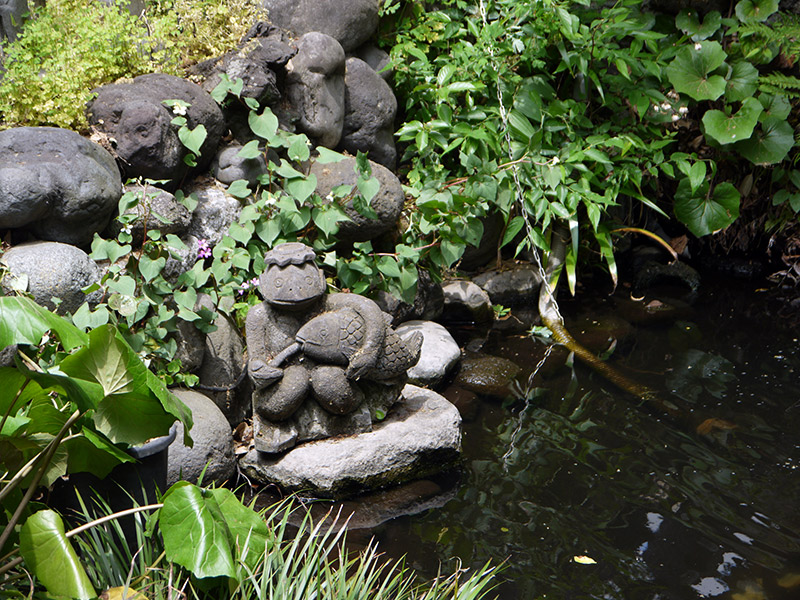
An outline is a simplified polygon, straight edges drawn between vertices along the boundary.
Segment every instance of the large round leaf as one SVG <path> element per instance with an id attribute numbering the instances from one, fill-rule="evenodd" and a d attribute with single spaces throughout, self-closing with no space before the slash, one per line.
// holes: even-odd
<path id="1" fill-rule="evenodd" d="M 731 66 L 731 71 L 727 81 L 725 93 L 726 99 L 733 102 L 742 101 L 753 96 L 757 88 L 758 82 L 758 70 L 748 61 L 742 60 L 734 62 Z"/>
<path id="2" fill-rule="evenodd" d="M 763 108 L 759 101 L 752 97 L 746 99 L 738 111 L 732 115 L 728 115 L 718 110 L 709 110 L 703 116 L 702 121 L 706 135 L 723 145 L 729 144 L 739 141 L 748 139 L 752 134 Z"/>
<path id="3" fill-rule="evenodd" d="M 170 489 L 164 499 L 164 506 L 160 509 L 159 524 L 163 535 L 166 558 L 188 569 L 198 578 L 226 576 L 232 578 L 236 577 L 231 540 L 231 534 L 217 501 L 212 494 L 186 482 L 179 482 Z"/>
<path id="4" fill-rule="evenodd" d="M 21 529 L 19 546 L 20 552 L 25 562 L 25 566 L 32 571 L 43 584 L 51 595 L 82 599 L 95 598 L 96 594 L 75 551 L 66 537 L 63 521 L 58 514 L 50 510 L 44 510 L 34 514 L 26 520 Z"/>
<path id="5" fill-rule="evenodd" d="M 762 22 L 778 10 L 779 4 L 779 0 L 742 0 L 735 6 L 735 12 L 737 17 L 742 23 L 753 22 Z"/>
<path id="6" fill-rule="evenodd" d="M 668 66 L 666 70 L 667 76 L 677 92 L 686 94 L 696 100 L 716 100 L 725 92 L 726 80 L 720 75 L 711 74 L 723 64 L 727 56 L 721 45 L 714 41 L 704 41 L 682 47 Z"/>
<path id="7" fill-rule="evenodd" d="M 794 145 L 794 131 L 791 126 L 786 120 L 774 117 L 767 117 L 762 122 L 759 128 L 750 139 L 745 140 L 735 145 L 735 149 L 744 157 L 755 164 L 761 165 L 774 164 L 781 162 Z"/>
<path id="8" fill-rule="evenodd" d="M 709 194 L 709 183 L 704 183 L 693 195 L 687 178 L 683 178 L 676 189 L 674 211 L 678 219 L 695 235 L 699 237 L 727 228 L 739 215 L 739 207 L 740 195 L 737 189 L 729 183 L 721 183 L 714 188 L 713 193 Z"/>

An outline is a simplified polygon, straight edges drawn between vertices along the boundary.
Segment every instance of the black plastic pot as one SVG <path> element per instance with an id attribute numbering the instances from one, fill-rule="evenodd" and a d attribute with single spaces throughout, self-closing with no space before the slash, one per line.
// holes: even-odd
<path id="1" fill-rule="evenodd" d="M 94 509 L 92 498 L 98 496 L 108 504 L 112 512 L 117 512 L 137 506 L 157 502 L 157 491 L 164 491 L 166 487 L 168 448 L 177 436 L 177 420 L 172 426 L 168 434 L 126 450 L 137 462 L 123 463 L 114 468 L 105 478 L 101 479 L 90 473 L 75 473 L 54 485 L 51 502 L 67 517 L 81 510 L 77 492 L 90 509 Z M 134 516 L 119 520 L 130 547 L 134 549 L 135 541 Z"/>

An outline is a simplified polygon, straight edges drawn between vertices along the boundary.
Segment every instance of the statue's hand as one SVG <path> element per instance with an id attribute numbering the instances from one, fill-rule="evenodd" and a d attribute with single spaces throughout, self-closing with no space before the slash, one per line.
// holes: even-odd
<path id="1" fill-rule="evenodd" d="M 249 368 L 249 375 L 257 389 L 260 389 L 267 386 L 283 377 L 283 369 L 271 366 L 262 361 L 251 361 Z"/>
<path id="2" fill-rule="evenodd" d="M 363 376 L 374 366 L 375 358 L 369 354 L 360 352 L 357 352 L 352 358 L 345 372 L 347 379 L 353 380 L 358 379 Z"/>

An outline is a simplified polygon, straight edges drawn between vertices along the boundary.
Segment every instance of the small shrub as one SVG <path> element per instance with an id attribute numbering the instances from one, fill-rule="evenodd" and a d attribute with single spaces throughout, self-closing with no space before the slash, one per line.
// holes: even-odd
<path id="1" fill-rule="evenodd" d="M 185 0 L 168 0 L 150 5 L 143 15 L 131 16 L 127 10 L 127 0 L 121 0 L 114 6 L 88 0 L 50 0 L 45 7 L 35 10 L 19 39 L 3 47 L 5 73 L 0 83 L 0 129 L 17 126 L 49 125 L 80 130 L 87 127 L 84 110 L 93 88 L 121 79 L 152 72 L 162 72 L 180 75 L 182 67 L 233 48 L 254 21 L 263 16 L 257 0 L 204 0 L 196 3 Z"/>

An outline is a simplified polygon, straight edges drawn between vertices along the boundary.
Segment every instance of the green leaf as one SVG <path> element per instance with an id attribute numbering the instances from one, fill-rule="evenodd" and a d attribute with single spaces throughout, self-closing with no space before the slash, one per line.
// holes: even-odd
<path id="1" fill-rule="evenodd" d="M 442 256 L 444 259 L 447 267 L 451 266 L 460 259 L 464 252 L 465 248 L 465 243 L 460 243 L 452 242 L 448 240 L 442 240 L 440 248 Z"/>
<path id="2" fill-rule="evenodd" d="M 254 111 L 249 112 L 248 123 L 253 133 L 262 138 L 268 141 L 272 140 L 276 133 L 278 128 L 278 119 L 269 108 L 265 108 L 260 116 Z"/>
<path id="3" fill-rule="evenodd" d="M 725 145 L 748 139 L 752 134 L 763 108 L 760 102 L 754 98 L 747 98 L 736 113 L 729 116 L 718 110 L 709 110 L 703 116 L 702 121 L 705 133 L 720 144 Z"/>
<path id="4" fill-rule="evenodd" d="M 110 313 L 105 305 L 100 305 L 93 312 L 89 307 L 89 303 L 84 303 L 79 308 L 72 316 L 72 321 L 75 326 L 84 331 L 98 327 L 109 322 L 110 317 Z"/>
<path id="5" fill-rule="evenodd" d="M 166 257 L 159 257 L 156 259 L 152 259 L 145 254 L 143 254 L 139 260 L 139 270 L 145 281 L 149 282 L 151 281 L 160 274 L 166 264 Z"/>
<path id="6" fill-rule="evenodd" d="M 183 145 L 189 150 L 196 155 L 200 156 L 200 149 L 207 136 L 207 131 L 203 124 L 199 124 L 194 129 L 190 129 L 187 127 L 181 127 L 178 131 L 178 136 Z"/>
<path id="7" fill-rule="evenodd" d="M 740 60 L 731 64 L 731 71 L 726 84 L 725 98 L 730 102 L 742 101 L 753 96 L 758 86 L 758 80 L 759 74 L 757 69 L 749 62 L 745 60 Z"/>
<path id="8" fill-rule="evenodd" d="M 25 297 L 19 297 L 1 296 L 0 301 L 0 348 L 15 344 L 25 344 L 38 345 L 46 331 L 51 330 L 55 332 L 66 350 L 70 351 L 88 342 L 88 337 L 81 331 L 67 320 L 54 314 Z"/>
<path id="9" fill-rule="evenodd" d="M 251 238 L 252 234 L 248 228 L 244 227 L 238 223 L 234 222 L 229 228 L 228 235 L 238 242 L 243 245 L 247 244 Z M 253 224 L 250 224 L 249 227 L 253 228 Z"/>
<path id="10" fill-rule="evenodd" d="M 309 141 L 305 135 L 296 135 L 290 137 L 290 144 L 287 152 L 290 160 L 297 161 L 304 161 L 308 160 L 310 156 Z"/>
<path id="11" fill-rule="evenodd" d="M 741 155 L 751 162 L 758 165 L 766 165 L 779 163 L 785 158 L 794 145 L 794 131 L 790 124 L 784 119 L 775 117 L 766 117 L 750 139 L 737 143 L 734 147 Z"/>
<path id="12" fill-rule="evenodd" d="M 691 187 L 692 193 L 695 193 L 696 191 L 705 180 L 707 170 L 705 162 L 701 161 L 696 161 L 691 167 L 689 171 L 688 176 Z"/>
<path id="13" fill-rule="evenodd" d="M 226 576 L 235 579 L 236 571 L 233 560 L 232 535 L 217 501 L 213 494 L 187 482 L 178 482 L 169 489 L 164 498 L 164 506 L 160 509 L 159 524 L 163 536 L 166 559 L 186 568 L 199 578 Z"/>
<path id="14" fill-rule="evenodd" d="M 175 421 L 175 416 L 168 414 L 161 405 L 150 395 L 143 396 L 136 394 L 115 394 L 106 397 L 99 403 L 94 415 L 93 420 L 98 430 L 109 438 L 112 442 L 133 445 L 141 444 L 150 439 L 165 435 Z"/>
<path id="15" fill-rule="evenodd" d="M 259 140 L 252 140 L 246 143 L 239 151 L 236 156 L 246 159 L 254 159 L 260 157 L 262 153 L 259 147 Z"/>
<path id="16" fill-rule="evenodd" d="M 742 23 L 759 22 L 763 22 L 779 9 L 779 0 L 742 0 L 735 6 L 735 12 L 737 17 Z"/>
<path id="17" fill-rule="evenodd" d="M 327 236 L 335 235 L 339 229 L 338 223 L 341 221 L 347 221 L 351 220 L 344 211 L 338 204 L 328 204 L 321 207 L 315 207 L 312 211 L 312 219 L 317 227 Z"/>
<path id="18" fill-rule="evenodd" d="M 704 41 L 680 48 L 672 62 L 667 66 L 666 71 L 669 80 L 677 92 L 686 94 L 696 100 L 715 100 L 725 92 L 726 80 L 721 75 L 711 75 L 711 73 L 723 64 L 727 55 L 720 44 L 714 41 Z"/>
<path id="19" fill-rule="evenodd" d="M 366 202 L 370 203 L 380 189 L 381 185 L 378 179 L 373 177 L 366 179 L 360 177 L 357 181 L 357 187 L 361 195 Z"/>
<path id="20" fill-rule="evenodd" d="M 735 221 L 739 214 L 740 193 L 732 184 L 726 182 L 720 184 L 715 187 L 712 194 L 708 193 L 709 187 L 707 181 L 698 189 L 696 194 L 692 194 L 688 179 L 682 179 L 676 191 L 674 210 L 677 217 L 695 236 L 699 237 L 710 234 L 725 228 Z"/>
<path id="21" fill-rule="evenodd" d="M 317 146 L 316 150 L 318 154 L 316 161 L 322 164 L 326 164 L 339 162 L 346 158 L 342 154 L 321 146 Z"/>
<path id="22" fill-rule="evenodd" d="M 253 571 L 266 554 L 273 546 L 274 537 L 271 532 L 266 520 L 253 510 L 243 505 L 232 491 L 224 488 L 208 489 L 209 494 L 216 500 L 230 532 L 233 545 L 237 553 L 237 558 Z"/>
<path id="23" fill-rule="evenodd" d="M 286 192 L 299 202 L 303 202 L 309 198 L 314 192 L 316 190 L 317 182 L 316 176 L 313 173 L 304 178 L 295 178 L 286 182 L 285 187 Z"/>
<path id="24" fill-rule="evenodd" d="M 66 537 L 64 525 L 60 516 L 52 510 L 45 510 L 32 514 L 23 525 L 20 532 L 19 547 L 26 566 L 44 585 L 51 595 L 83 600 L 93 598 L 97 596 L 81 563 L 74 549 Z"/>
<path id="25" fill-rule="evenodd" d="M 390 256 L 380 256 L 377 262 L 377 269 L 386 276 L 392 278 L 400 278 L 401 272 L 396 259 Z"/>
<path id="26" fill-rule="evenodd" d="M 758 98 L 764 108 L 764 111 L 759 119 L 763 120 L 769 117 L 774 117 L 775 119 L 784 120 L 788 117 L 791 111 L 791 104 L 784 96 L 761 93 Z"/>
<path id="27" fill-rule="evenodd" d="M 90 257 L 96 260 L 109 260 L 112 264 L 131 251 L 131 246 L 127 244 L 123 245 L 118 244 L 115 240 L 105 240 L 95 233 L 92 243 Z"/>
<path id="28" fill-rule="evenodd" d="M 227 193 L 234 197 L 242 199 L 250 196 L 252 192 L 249 187 L 247 181 L 243 179 L 239 179 L 231 183 L 227 190 Z"/>
<path id="29" fill-rule="evenodd" d="M 0 367 L 0 380 L 3 384 L 0 388 L 0 420 L 2 420 L 2 415 L 9 414 L 15 414 L 16 410 L 9 412 L 16 398 L 18 393 L 27 379 L 24 374 L 14 368 L 8 367 Z M 23 402 L 19 399 L 14 407 L 18 409 L 22 406 Z"/>
<path id="30" fill-rule="evenodd" d="M 705 15 L 701 24 L 697 11 L 682 10 L 677 16 L 675 22 L 676 26 L 687 35 L 691 36 L 692 41 L 698 42 L 706 39 L 718 31 L 722 23 L 722 19 L 719 11 L 711 11 Z"/>

